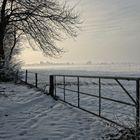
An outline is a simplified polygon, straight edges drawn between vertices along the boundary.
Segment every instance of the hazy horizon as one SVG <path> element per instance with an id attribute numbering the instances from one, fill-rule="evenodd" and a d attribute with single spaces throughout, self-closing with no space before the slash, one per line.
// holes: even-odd
<path id="1" fill-rule="evenodd" d="M 103 1 L 105 0 L 71 0 L 75 3 L 78 3 L 77 7 L 77 11 L 81 14 L 81 20 L 83 20 L 83 24 L 81 26 L 83 30 L 79 32 L 79 36 L 75 40 L 71 39 L 67 39 L 64 41 L 56 44 L 66 51 L 61 58 L 57 59 L 49 58 L 43 56 L 41 52 L 35 51 L 30 50 L 32 49 L 25 49 L 20 57 L 25 63 L 25 64 L 38 63 L 41 61 L 48 61 L 60 63 L 72 62 L 77 63 L 84 63 L 88 61 L 92 61 L 94 63 L 139 63 L 140 57 L 139 53 L 140 51 L 140 0 L 114 0 L 116 1 L 109 0 Z M 28 43 L 24 42 L 24 43 L 28 48 Z"/>

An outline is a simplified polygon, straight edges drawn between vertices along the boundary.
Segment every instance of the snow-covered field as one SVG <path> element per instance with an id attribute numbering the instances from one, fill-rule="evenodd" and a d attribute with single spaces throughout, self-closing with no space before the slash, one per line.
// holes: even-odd
<path id="1" fill-rule="evenodd" d="M 111 65 L 103 64 L 99 64 L 95 65 L 52 65 L 36 67 L 24 67 L 23 71 L 25 75 L 25 69 L 27 69 L 29 73 L 30 72 L 34 72 L 28 74 L 29 78 L 28 77 L 28 82 L 32 84 L 35 84 L 34 78 L 35 80 L 35 74 L 33 73 L 38 73 L 38 77 L 39 85 L 40 88 L 44 88 L 45 86 L 49 85 L 49 75 L 57 74 L 72 75 L 80 75 L 97 76 L 120 76 L 139 77 L 140 75 L 140 65 L 133 64 L 133 65 L 128 64 L 124 66 L 124 64 L 109 64 Z M 24 77 L 23 80 L 25 79 Z"/>
<path id="2" fill-rule="evenodd" d="M 127 67 L 123 67 L 123 65 L 113 65 L 107 67 L 107 65 L 102 65 L 98 66 L 94 65 L 82 65 L 78 66 L 74 65 L 70 66 L 71 65 L 65 66 L 61 66 L 57 65 L 59 66 L 49 66 L 48 68 L 44 67 L 36 69 L 29 69 L 29 72 L 34 72 L 28 74 L 28 82 L 32 84 L 34 84 L 34 77 L 35 79 L 34 73 L 37 72 L 38 74 L 38 87 L 48 90 L 49 90 L 49 75 L 54 74 L 59 75 L 73 75 L 100 76 L 104 76 L 135 77 L 139 77 L 140 73 L 139 70 L 140 66 L 138 65 L 134 65 L 131 67 L 128 65 Z M 136 112 L 136 108 L 133 106 L 126 105 L 119 103 L 106 100 L 102 99 L 101 102 L 101 110 L 102 108 L 101 114 L 102 116 L 129 127 L 135 123 Z M 132 100 L 130 98 L 116 81 L 112 79 L 101 79 L 101 96 L 107 98 L 124 102 L 132 104 L 134 104 Z M 78 90 L 77 83 L 77 77 L 66 77 L 65 81 L 66 85 L 65 88 L 69 90 L 64 90 L 66 93 L 66 101 L 67 101 L 72 104 L 77 106 L 78 102 L 78 95 L 76 92 L 70 91 L 71 90 L 77 91 Z M 99 79 L 89 78 L 80 78 L 80 85 L 79 89 L 81 93 L 82 92 L 97 96 L 99 96 Z M 80 107 L 97 114 L 99 114 L 99 100 L 98 98 L 80 94 Z M 124 87 L 134 99 L 135 101 L 136 99 L 136 81 L 119 80 Z M 64 93 L 63 77 L 57 77 L 56 80 L 56 93 L 59 98 L 64 99 Z"/>
<path id="3" fill-rule="evenodd" d="M 6 91 L 0 93 L 0 139 L 13 140 L 63 140 L 100 140 L 102 136 L 109 131 L 113 131 L 113 127 L 108 126 L 106 122 L 90 114 L 78 109 L 72 107 L 59 101 L 55 101 L 49 96 L 43 94 L 39 91 L 34 90 L 21 85 L 16 85 L 9 83 L 0 83 L 0 90 Z M 48 90 L 49 88 L 49 75 L 54 74 L 80 75 L 99 76 L 120 76 L 139 77 L 140 73 L 138 72 L 139 68 L 137 66 L 137 71 L 133 70 L 124 71 L 120 71 L 98 70 L 99 69 L 94 70 L 88 67 L 63 67 L 57 66 L 59 67 L 51 68 L 53 67 L 38 69 L 35 68 L 29 69 L 29 72 L 34 72 L 28 74 L 28 82 L 34 85 L 35 72 L 39 73 L 38 74 L 38 87 Z M 102 100 L 102 115 L 119 123 L 124 124 L 130 127 L 134 125 L 135 113 L 135 108 L 130 106 L 116 103 L 110 101 Z M 116 80 L 102 80 L 102 96 L 111 98 L 130 103 L 134 103 L 131 100 L 115 81 Z M 95 95 L 98 95 L 99 93 L 98 79 L 80 78 L 80 91 Z M 95 113 L 98 113 L 99 105 L 99 100 L 100 99 L 80 94 L 80 106 L 85 109 L 89 110 Z M 135 99 L 135 95 L 136 89 L 135 82 L 131 81 L 121 81 L 126 89 L 130 92 L 131 96 Z M 77 78 L 65 78 L 67 84 L 66 88 L 71 89 L 77 91 Z M 66 91 L 66 100 L 72 104 L 77 105 L 77 93 Z M 63 99 L 63 89 L 58 88 L 58 86 L 63 88 L 63 85 L 59 84 L 63 82 L 63 78 L 59 78 L 57 80 L 57 84 L 56 92 L 59 97 Z"/>

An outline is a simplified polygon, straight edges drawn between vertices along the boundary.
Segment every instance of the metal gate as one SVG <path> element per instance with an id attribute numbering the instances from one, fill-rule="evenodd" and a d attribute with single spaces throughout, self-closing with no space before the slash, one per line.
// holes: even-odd
<path id="1" fill-rule="evenodd" d="M 119 122 L 117 122 L 103 115 L 103 110 L 102 106 L 104 102 L 103 101 L 111 102 L 113 103 L 117 103 L 124 106 L 125 109 L 126 107 L 127 106 L 132 107 L 135 111 L 134 115 L 135 117 L 135 124 L 137 129 L 139 126 L 139 86 L 140 78 L 132 77 L 121 77 L 101 76 L 90 76 L 70 75 L 51 75 L 50 78 L 50 94 L 55 98 L 57 98 L 62 101 L 74 107 L 78 108 L 87 112 L 103 119 L 112 123 L 113 123 L 122 127 L 126 127 L 126 126 Z M 86 101 L 85 100 L 86 97 L 87 99 L 87 103 L 90 98 L 94 98 L 95 100 L 91 103 L 99 102 L 95 104 L 99 107 L 96 111 L 91 111 L 91 109 L 86 108 L 82 107 L 82 100 Z M 108 97 L 108 94 L 104 95 L 104 88 L 108 88 L 106 87 L 114 88 L 115 90 L 119 89 L 119 91 L 118 91 L 114 94 L 116 98 L 114 98 Z M 72 97 L 72 93 L 76 93 L 73 96 L 72 101 L 70 102 L 67 97 L 68 97 L 67 93 L 71 93 L 70 97 L 71 95 Z M 93 87 L 97 88 L 95 90 L 97 94 L 92 94 L 94 90 L 88 90 L 88 87 Z M 121 100 L 123 99 L 120 99 L 124 97 L 124 93 L 127 98 L 127 99 L 123 101 Z M 127 110 L 128 115 L 129 114 L 129 110 Z M 106 90 L 107 94 L 109 90 Z M 109 92 L 112 94 L 113 92 L 114 91 Z M 129 88 L 131 89 L 129 91 L 128 87 Z M 83 100 L 82 97 L 82 95 L 83 96 Z M 88 104 L 90 105 L 88 107 L 92 105 Z"/>

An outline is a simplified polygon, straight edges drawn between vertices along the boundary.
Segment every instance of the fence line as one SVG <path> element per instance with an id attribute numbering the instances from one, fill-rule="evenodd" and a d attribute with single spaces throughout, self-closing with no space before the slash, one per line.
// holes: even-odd
<path id="1" fill-rule="evenodd" d="M 38 73 L 29 72 L 27 69 L 25 72 L 25 82 L 24 80 L 25 84 L 29 84 L 37 88 L 38 88 Z M 34 76 L 34 84 L 28 82 L 28 78 L 29 74 L 33 74 Z"/>
<path id="2" fill-rule="evenodd" d="M 140 77 L 124 77 L 100 76 L 92 76 L 74 75 L 50 75 L 49 78 L 49 94 L 56 99 L 57 99 L 66 103 L 72 106 L 80 109 L 84 111 L 94 115 L 103 119 L 110 122 L 122 127 L 126 127 L 125 126 L 106 117 L 102 116 L 102 100 L 105 100 L 114 102 L 130 106 L 135 107 L 136 112 L 135 119 L 136 128 L 139 128 L 140 124 L 140 106 L 139 102 L 140 98 L 139 91 L 140 93 L 139 87 L 140 89 Z M 116 84 L 111 83 L 110 85 L 114 85 L 114 86 L 118 85 L 130 99 L 132 102 L 133 103 L 121 101 L 117 99 L 112 99 L 108 97 L 103 97 L 102 94 L 102 87 L 106 84 L 102 84 L 104 79 L 109 80 L 115 80 L 116 82 Z M 83 85 L 79 82 L 81 78 L 98 79 L 98 81 L 97 83 L 95 82 L 92 84 L 98 86 L 98 95 L 93 95 L 89 93 L 86 93 L 80 90 L 80 86 Z M 80 105 L 81 101 L 81 95 L 84 95 L 96 98 L 96 100 L 97 98 L 99 103 L 98 106 L 98 113 L 93 112 L 87 109 L 85 109 Z M 135 94 L 136 98 L 133 97 L 120 81 L 134 81 L 135 83 L 135 89 L 136 93 Z M 77 99 L 77 105 L 75 105 L 71 103 L 66 100 L 66 91 L 70 91 L 76 93 L 77 93 L 77 97 L 75 96 Z M 23 81 L 27 84 L 29 84 L 29 81 L 28 76 L 30 73 L 34 75 L 34 82 L 33 86 L 37 88 L 38 88 L 38 83 L 39 83 L 38 79 L 38 75 L 37 73 L 29 72 L 27 69 L 25 72 L 25 81 Z M 76 78 L 77 80 L 72 84 L 77 86 L 77 90 L 71 89 L 66 88 L 66 87 L 70 81 L 67 84 L 66 79 L 67 78 Z M 63 97 L 64 98 L 60 98 L 57 92 L 57 89 L 62 89 Z M 59 79 L 62 78 L 62 82 L 60 83 L 56 80 Z"/>

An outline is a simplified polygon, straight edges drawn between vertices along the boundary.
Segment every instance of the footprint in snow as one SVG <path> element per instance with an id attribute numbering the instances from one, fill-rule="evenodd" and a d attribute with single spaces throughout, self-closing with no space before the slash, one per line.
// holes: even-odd
<path id="1" fill-rule="evenodd" d="M 40 140 L 50 140 L 47 138 L 43 138 Z"/>
<path id="2" fill-rule="evenodd" d="M 26 134 L 27 134 L 27 130 L 24 130 L 18 134 L 21 136 L 22 136 Z"/>

